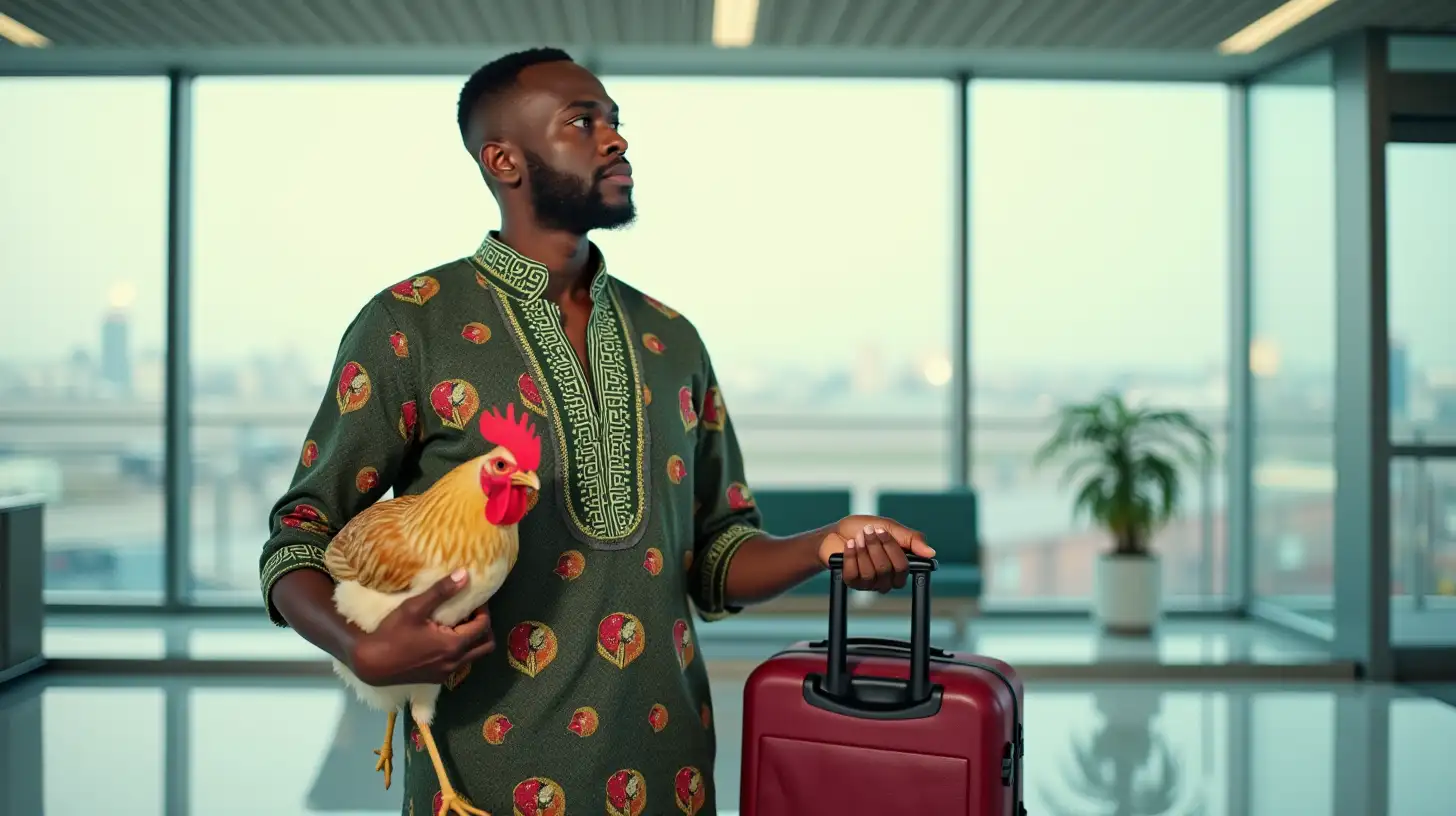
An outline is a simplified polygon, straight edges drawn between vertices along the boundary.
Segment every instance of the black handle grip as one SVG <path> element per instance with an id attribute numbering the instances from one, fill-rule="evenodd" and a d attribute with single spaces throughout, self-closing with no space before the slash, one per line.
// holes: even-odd
<path id="1" fill-rule="evenodd" d="M 935 571 L 938 567 L 938 562 L 933 558 L 929 558 L 906 552 L 904 554 L 908 563 L 909 570 L 911 574 Z M 830 556 L 828 561 L 831 572 L 842 569 L 843 553 L 835 553 Z"/>
<path id="2" fill-rule="evenodd" d="M 847 650 L 865 646 L 867 650 L 877 650 L 881 652 L 903 653 L 910 652 L 910 647 L 905 641 L 886 638 L 870 637 L 846 637 Z M 951 658 L 951 653 L 937 647 L 931 646 L 928 651 L 931 657 L 947 659 Z M 809 648 L 820 649 L 827 649 L 828 640 L 809 642 Z"/>
<path id="3" fill-rule="evenodd" d="M 915 703 L 929 699 L 931 692 L 929 679 L 930 657 L 929 633 L 930 625 L 930 573 L 936 570 L 938 565 L 935 559 L 906 553 L 912 585 L 912 614 L 910 648 L 911 656 L 909 699 Z M 833 554 L 829 559 L 831 590 L 829 610 L 828 652 L 825 685 L 827 693 L 842 697 L 850 696 L 851 688 L 847 667 L 847 588 L 843 580 L 843 554 Z"/>

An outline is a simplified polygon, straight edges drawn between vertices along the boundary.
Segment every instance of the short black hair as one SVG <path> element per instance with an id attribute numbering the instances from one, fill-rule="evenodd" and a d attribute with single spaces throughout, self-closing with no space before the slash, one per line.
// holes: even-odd
<path id="1" fill-rule="evenodd" d="M 548 47 L 539 47 L 507 54 L 481 67 L 470 76 L 461 89 L 457 105 L 457 121 L 462 139 L 473 152 L 475 147 L 470 144 L 469 127 L 474 111 L 483 103 L 488 103 L 510 88 L 524 69 L 537 64 L 561 61 L 574 62 L 564 50 Z"/>

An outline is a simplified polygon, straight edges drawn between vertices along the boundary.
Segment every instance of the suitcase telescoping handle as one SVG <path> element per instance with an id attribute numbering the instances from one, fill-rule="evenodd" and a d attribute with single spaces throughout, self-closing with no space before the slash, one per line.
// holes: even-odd
<path id="1" fill-rule="evenodd" d="M 863 678 L 862 689 L 858 689 L 847 668 L 847 601 L 848 589 L 843 580 L 843 556 L 837 553 L 829 558 L 830 580 L 829 628 L 827 643 L 827 667 L 821 692 L 805 691 L 812 704 L 855 716 L 882 718 L 913 718 L 933 714 L 939 707 L 930 680 L 930 575 L 937 567 L 936 560 L 907 553 L 912 591 L 912 605 L 910 651 L 910 676 L 908 684 L 886 678 Z"/>
<path id="2" fill-rule="evenodd" d="M 910 652 L 910 646 L 906 641 L 887 638 L 871 637 L 847 637 L 846 642 L 848 649 L 860 649 L 866 652 L 875 652 L 906 653 Z M 951 657 L 951 653 L 937 647 L 931 646 L 928 651 L 932 659 L 941 658 L 947 659 Z M 827 648 L 827 640 L 811 642 L 811 646 L 823 649 Z"/>

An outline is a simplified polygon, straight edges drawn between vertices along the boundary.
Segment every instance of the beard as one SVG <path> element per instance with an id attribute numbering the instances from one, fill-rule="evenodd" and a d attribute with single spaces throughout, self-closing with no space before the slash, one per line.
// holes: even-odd
<path id="1" fill-rule="evenodd" d="M 630 190 L 625 204 L 608 205 L 604 200 L 600 189 L 601 179 L 597 177 L 587 184 L 579 177 L 555 170 L 529 150 L 525 154 L 529 175 L 529 190 L 536 217 L 542 226 L 581 236 L 594 229 L 616 229 L 629 225 L 635 219 L 635 207 L 630 198 Z"/>

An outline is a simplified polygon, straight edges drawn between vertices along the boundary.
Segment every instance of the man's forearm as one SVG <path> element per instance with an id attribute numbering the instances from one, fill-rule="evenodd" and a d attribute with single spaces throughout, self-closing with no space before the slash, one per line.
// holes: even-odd
<path id="1" fill-rule="evenodd" d="M 819 549 L 825 537 L 834 527 L 830 526 L 789 537 L 756 536 L 743 542 L 730 561 L 725 583 L 725 600 L 727 605 L 740 607 L 769 600 L 787 591 L 822 571 L 824 567 L 819 558 Z"/>
<path id="2" fill-rule="evenodd" d="M 279 578 L 272 588 L 271 599 L 278 611 L 291 628 L 306 640 L 347 665 L 352 665 L 355 645 L 362 632 L 338 613 L 333 599 L 334 583 L 328 575 L 318 570 L 306 568 L 294 570 Z"/>

